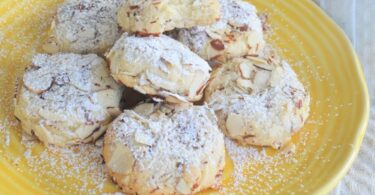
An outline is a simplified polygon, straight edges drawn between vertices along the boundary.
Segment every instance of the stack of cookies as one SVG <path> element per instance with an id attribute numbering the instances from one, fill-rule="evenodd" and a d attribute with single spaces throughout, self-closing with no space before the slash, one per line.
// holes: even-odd
<path id="1" fill-rule="evenodd" d="M 15 114 L 21 122 L 24 131 L 37 137 L 44 143 L 63 147 L 76 144 L 93 142 L 105 133 L 103 156 L 110 174 L 126 194 L 192 194 L 206 189 L 219 187 L 225 164 L 224 135 L 243 145 L 269 146 L 279 149 L 289 141 L 292 135 L 302 127 L 308 116 L 310 97 L 287 62 L 281 59 L 265 44 L 263 25 L 254 6 L 240 0 L 65 0 L 58 10 L 50 30 L 50 36 L 43 48 L 46 54 L 35 55 L 31 65 L 26 71 L 17 98 Z M 125 111 L 122 99 L 127 103 L 137 93 L 146 98 L 135 106 L 127 105 Z"/>

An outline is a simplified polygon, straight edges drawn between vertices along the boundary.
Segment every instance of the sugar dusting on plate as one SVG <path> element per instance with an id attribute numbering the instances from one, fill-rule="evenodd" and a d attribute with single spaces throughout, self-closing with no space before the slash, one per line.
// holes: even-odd
<path id="1" fill-rule="evenodd" d="M 94 144 L 84 144 L 63 148 L 52 146 L 42 146 L 40 142 L 33 137 L 23 133 L 21 142 L 25 147 L 26 149 L 22 156 L 26 159 L 27 165 L 32 172 L 36 173 L 39 178 L 51 178 L 62 181 L 64 192 L 69 193 L 83 193 L 92 194 L 105 193 L 105 185 L 112 183 L 106 170 L 104 162 L 101 155 L 103 143 L 101 139 Z M 54 181 L 50 181 L 50 187 L 52 189 L 60 186 L 55 186 Z M 64 181 L 74 181 L 65 183 Z"/>
<path id="2" fill-rule="evenodd" d="M 233 171 L 231 174 L 233 181 L 229 186 L 223 186 L 219 191 L 224 194 L 238 193 L 242 193 L 244 194 L 252 192 L 253 190 L 264 193 L 268 193 L 273 188 L 267 188 L 267 181 L 273 179 L 275 167 L 281 165 L 297 163 L 296 156 L 295 157 L 296 146 L 295 144 L 291 144 L 276 152 L 276 154 L 268 154 L 266 147 L 257 147 L 241 146 L 236 143 L 228 138 L 225 138 L 225 143 L 227 152 L 231 159 L 233 163 Z M 262 180 L 264 178 L 264 183 L 266 187 L 262 186 L 255 186 L 253 180 Z M 278 175 L 280 180 L 283 180 L 283 175 Z M 259 169 L 259 165 L 264 166 Z"/>

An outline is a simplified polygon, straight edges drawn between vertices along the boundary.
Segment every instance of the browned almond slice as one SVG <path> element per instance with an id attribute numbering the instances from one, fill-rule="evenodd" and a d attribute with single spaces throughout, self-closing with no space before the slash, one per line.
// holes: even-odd
<path id="1" fill-rule="evenodd" d="M 250 59 L 253 63 L 255 67 L 266 70 L 272 71 L 274 69 L 272 65 L 267 62 L 268 61 L 264 59 L 259 57 L 250 56 L 246 56 L 247 59 Z"/>
<path id="2" fill-rule="evenodd" d="M 213 48 L 218 51 L 221 51 L 225 49 L 225 46 L 222 41 L 218 39 L 215 39 L 210 42 L 210 43 Z"/>

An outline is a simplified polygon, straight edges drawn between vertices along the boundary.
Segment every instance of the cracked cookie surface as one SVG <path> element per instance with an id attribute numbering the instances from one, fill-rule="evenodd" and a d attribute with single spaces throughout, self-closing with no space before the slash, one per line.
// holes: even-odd
<path id="1" fill-rule="evenodd" d="M 251 55 L 260 53 L 265 45 L 265 42 L 263 36 L 263 28 L 255 7 L 247 2 L 235 0 L 220 0 L 221 6 L 221 16 L 219 21 L 207 26 L 196 26 L 189 29 L 183 29 L 179 30 L 177 38 L 180 41 L 206 60 L 220 61 L 224 61 L 235 57 L 239 57 L 247 55 Z"/>
<path id="2" fill-rule="evenodd" d="M 217 120 L 214 112 L 206 106 L 171 107 L 161 104 L 157 104 L 145 103 L 138 106 L 133 110 L 127 110 L 114 121 L 109 128 L 106 134 L 104 144 L 103 155 L 107 166 L 114 179 L 122 188 L 125 193 L 134 194 L 192 194 L 205 189 L 219 186 L 225 163 L 225 159 L 224 138 L 217 125 Z"/>
<path id="3" fill-rule="evenodd" d="M 130 33 L 136 33 L 142 35 L 158 35 L 166 31 L 172 30 L 176 28 L 189 28 L 198 25 L 208 25 L 214 23 L 220 16 L 220 5 L 218 0 L 127 0 L 119 11 L 118 17 L 118 21 L 123 30 Z"/>
<path id="4" fill-rule="evenodd" d="M 260 57 L 250 57 L 246 58 L 236 58 L 231 61 L 226 63 L 214 71 L 206 91 L 205 100 L 210 107 L 214 109 L 217 115 L 220 127 L 226 135 L 244 145 L 248 145 L 271 146 L 275 148 L 279 148 L 289 141 L 294 133 L 301 129 L 305 122 L 309 114 L 310 95 L 309 95 L 291 68 L 289 64 L 284 61 L 278 60 L 268 59 Z"/>
<path id="5" fill-rule="evenodd" d="M 35 134 L 43 143 L 62 146 L 94 141 L 98 137 L 103 134 L 107 126 L 115 116 L 121 112 L 119 106 L 122 93 L 122 87 L 117 84 L 111 77 L 106 62 L 101 58 L 94 54 L 87 55 L 69 54 L 57 54 L 53 55 L 39 54 L 33 57 L 32 65 L 27 69 L 24 75 L 22 85 L 17 96 L 15 111 L 15 115 L 21 122 L 23 130 L 30 134 Z"/>
<path id="6" fill-rule="evenodd" d="M 120 35 L 120 30 L 117 21 L 117 12 L 120 6 L 125 0 L 66 0 L 59 8 L 50 29 L 50 36 L 47 42 L 43 47 L 46 52 L 51 53 L 63 52 L 86 53 L 104 53 L 107 49 L 111 47 L 116 40 Z"/>
<path id="7" fill-rule="evenodd" d="M 153 96 L 156 101 L 164 101 L 172 103 L 186 103 L 200 100 L 202 98 L 204 89 L 210 76 L 211 69 L 207 62 L 202 59 L 179 42 L 167 36 L 163 35 L 159 37 L 142 37 L 130 36 L 125 33 L 117 42 L 107 55 L 110 65 L 111 72 L 113 77 L 127 86 L 133 88 L 141 93 Z"/>

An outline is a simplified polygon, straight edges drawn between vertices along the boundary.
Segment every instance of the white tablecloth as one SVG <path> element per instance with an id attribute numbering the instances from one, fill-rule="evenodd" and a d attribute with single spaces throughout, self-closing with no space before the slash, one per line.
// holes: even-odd
<path id="1" fill-rule="evenodd" d="M 375 0 L 313 0 L 316 2 L 343 28 L 351 40 L 360 58 L 366 76 L 371 99 L 371 109 L 369 125 L 359 154 L 353 166 L 347 175 L 331 193 L 333 195 L 347 195 L 345 194 L 366 195 L 375 194 L 375 35 Z"/>

